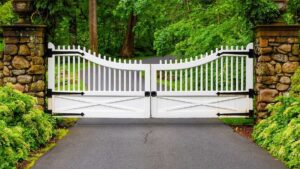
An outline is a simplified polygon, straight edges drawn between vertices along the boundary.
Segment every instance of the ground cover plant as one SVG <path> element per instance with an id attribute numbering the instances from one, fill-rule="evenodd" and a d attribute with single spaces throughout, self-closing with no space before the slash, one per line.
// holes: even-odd
<path id="1" fill-rule="evenodd" d="M 290 94 L 286 96 L 281 96 L 277 98 L 277 103 L 268 107 L 268 109 L 272 115 L 268 118 L 263 120 L 254 127 L 253 136 L 254 141 L 259 145 L 266 149 L 275 157 L 283 161 L 289 168 L 294 169 L 300 169 L 300 97 L 299 93 L 300 89 L 300 70 L 299 68 L 292 78 L 292 82 Z"/>

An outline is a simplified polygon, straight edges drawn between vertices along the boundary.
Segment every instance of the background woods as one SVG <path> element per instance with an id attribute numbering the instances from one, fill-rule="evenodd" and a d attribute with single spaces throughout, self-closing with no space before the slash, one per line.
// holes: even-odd
<path id="1" fill-rule="evenodd" d="M 182 56 L 195 56 L 213 49 L 222 45 L 245 45 L 252 40 L 252 28 L 254 24 L 267 23 L 277 19 L 279 13 L 276 5 L 271 0 L 200 0 L 170 0 L 166 1 L 156 0 L 106 0 L 98 1 L 94 0 L 97 4 L 94 9 L 97 14 L 94 23 L 96 31 L 90 36 L 97 40 L 95 49 L 98 49 L 99 53 L 111 56 L 131 57 L 136 56 L 171 55 Z M 89 0 L 45 0 L 41 1 L 34 1 L 35 11 L 32 17 L 35 24 L 45 24 L 49 27 L 48 39 L 58 45 L 75 45 L 90 46 L 89 38 L 89 21 L 92 15 L 89 15 Z M 2 0 L 0 3 L 0 25 L 12 23 L 15 18 L 12 13 L 10 0 Z M 289 0 L 289 9 L 284 18 L 289 23 L 299 23 L 300 7 L 300 2 L 296 0 Z M 98 39 L 95 34 L 98 33 Z"/>

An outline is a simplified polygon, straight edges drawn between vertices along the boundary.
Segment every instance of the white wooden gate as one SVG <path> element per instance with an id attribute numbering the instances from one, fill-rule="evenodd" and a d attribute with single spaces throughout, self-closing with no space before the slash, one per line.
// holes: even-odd
<path id="1" fill-rule="evenodd" d="M 79 47 L 55 48 L 53 44 L 49 44 L 49 49 L 48 70 L 48 94 L 51 99 L 48 99 L 49 109 L 55 115 L 92 117 L 113 118 L 150 118 L 150 97 L 145 97 L 145 91 L 150 91 L 150 65 L 147 65 L 135 62 L 124 63 L 109 59 L 103 58 L 85 50 Z"/>
<path id="2" fill-rule="evenodd" d="M 253 106 L 252 100 L 253 96 L 253 44 L 249 44 L 246 48 L 222 48 L 213 52 L 190 59 L 160 62 L 159 64 L 144 64 L 140 61 L 130 61 L 118 60 L 95 55 L 85 49 L 78 47 L 56 47 L 50 43 L 48 47 L 49 49 L 48 70 L 48 97 L 49 109 L 54 115 L 108 118 L 203 118 L 213 118 L 221 115 L 230 116 L 247 116 L 253 114 L 252 110 Z"/>

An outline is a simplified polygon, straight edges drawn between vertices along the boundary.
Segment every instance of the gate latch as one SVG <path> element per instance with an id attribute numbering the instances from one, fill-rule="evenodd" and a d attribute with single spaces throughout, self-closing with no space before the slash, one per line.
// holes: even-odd
<path id="1" fill-rule="evenodd" d="M 152 91 L 151 93 L 151 97 L 156 97 L 157 96 L 157 92 L 156 91 Z"/>
<path id="2" fill-rule="evenodd" d="M 150 97 L 150 92 L 148 91 L 145 92 L 145 97 Z"/>
<path id="3" fill-rule="evenodd" d="M 149 96 L 154 97 L 158 96 L 157 95 L 157 93 L 158 92 L 154 91 L 149 92 L 151 91 L 146 91 L 145 93 L 145 97 L 151 97 Z"/>

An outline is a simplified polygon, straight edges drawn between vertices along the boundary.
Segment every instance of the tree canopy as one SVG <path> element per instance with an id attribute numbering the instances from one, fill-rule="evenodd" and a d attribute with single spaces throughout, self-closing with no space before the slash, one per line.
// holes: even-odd
<path id="1" fill-rule="evenodd" d="M 126 54 L 132 56 L 175 55 L 184 57 L 195 56 L 213 49 L 222 45 L 245 45 L 252 41 L 253 36 L 252 29 L 254 25 L 258 24 L 271 22 L 278 18 L 279 12 L 277 7 L 272 0 L 163 0 L 97 0 L 98 45 L 99 53 L 114 56 L 124 55 L 124 50 L 132 50 Z M 48 27 L 48 39 L 58 45 L 69 45 L 76 44 L 89 47 L 88 6 L 88 0 L 36 0 L 34 3 L 35 11 L 32 17 L 35 24 L 46 24 Z M 289 24 L 300 23 L 300 2 L 297 0 L 289 0 L 289 8 L 284 18 Z M 5 2 L 0 3 L 0 24 L 8 24 L 14 17 L 11 10 L 10 0 Z"/>

